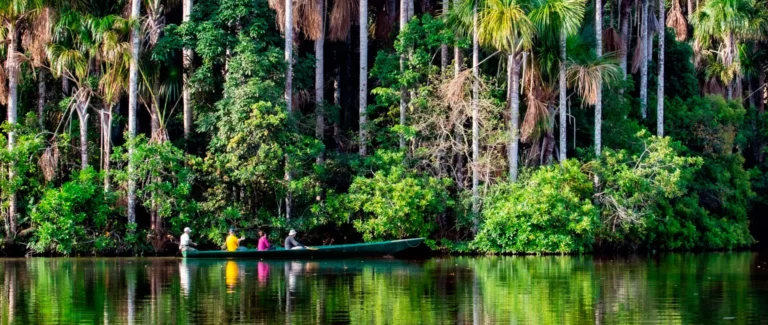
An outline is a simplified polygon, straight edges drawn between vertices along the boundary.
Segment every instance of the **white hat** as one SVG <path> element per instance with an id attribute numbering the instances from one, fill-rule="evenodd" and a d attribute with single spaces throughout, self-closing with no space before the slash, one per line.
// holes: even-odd
<path id="1" fill-rule="evenodd" d="M 191 232 L 191 229 L 189 227 L 185 227 L 184 230 L 184 232 Z"/>
<path id="2" fill-rule="evenodd" d="M 289 236 L 292 236 L 297 234 L 297 232 L 293 229 L 292 228 L 289 232 Z"/>

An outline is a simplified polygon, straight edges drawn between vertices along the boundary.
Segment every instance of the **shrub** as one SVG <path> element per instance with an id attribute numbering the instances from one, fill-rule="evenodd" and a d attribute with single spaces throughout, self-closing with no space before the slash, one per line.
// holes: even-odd
<path id="1" fill-rule="evenodd" d="M 488 253 L 559 253 L 582 252 L 591 250 L 597 224 L 598 210 L 590 200 L 593 188 L 588 176 L 581 171 L 580 164 L 574 160 L 569 160 L 564 165 L 544 167 L 534 172 L 529 178 L 516 183 L 505 183 L 494 186 L 486 200 L 483 212 L 483 223 L 477 236 L 471 246 L 478 251 Z"/>

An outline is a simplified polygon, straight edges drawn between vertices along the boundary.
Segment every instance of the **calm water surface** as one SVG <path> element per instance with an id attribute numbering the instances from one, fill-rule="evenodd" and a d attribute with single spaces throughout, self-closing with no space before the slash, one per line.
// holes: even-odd
<path id="1" fill-rule="evenodd" d="M 590 257 L 510 257 L 446 258 L 423 260 L 236 261 L 232 260 L 202 261 L 165 258 L 125 259 L 49 259 L 41 258 L 0 260 L 0 324 L 11 324 L 383 324 L 706 324 L 768 324 L 768 256 L 755 253 L 725 253 L 721 254 L 677 254 L 610 259 Z"/>

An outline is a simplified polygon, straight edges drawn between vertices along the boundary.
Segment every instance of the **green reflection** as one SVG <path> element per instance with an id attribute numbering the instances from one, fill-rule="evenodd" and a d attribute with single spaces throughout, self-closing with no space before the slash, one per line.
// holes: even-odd
<path id="1" fill-rule="evenodd" d="M 768 276 L 766 258 L 754 253 L 725 253 L 721 254 L 674 254 L 649 257 L 607 258 L 569 256 L 521 257 L 444 258 L 418 261 L 388 260 L 338 260 L 298 261 L 139 259 L 45 259 L 41 258 L 0 260 L 0 324 L 276 324 L 492 324 L 617 324 L 640 323 L 681 324 L 723 322 L 734 324 L 758 323 L 768 317 Z"/>

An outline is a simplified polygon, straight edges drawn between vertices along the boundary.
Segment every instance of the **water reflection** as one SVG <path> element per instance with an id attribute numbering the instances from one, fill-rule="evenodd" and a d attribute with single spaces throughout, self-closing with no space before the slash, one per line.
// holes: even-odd
<path id="1" fill-rule="evenodd" d="M 198 324 L 327 324 L 491 324 L 495 323 L 544 324 L 710 323 L 727 321 L 736 324 L 763 323 L 768 316 L 768 278 L 766 258 L 756 253 L 698 255 L 682 254 L 615 259 L 584 257 L 534 257 L 452 258 L 417 261 L 388 260 L 296 261 L 141 259 L 22 259 L 0 260 L 0 324 L 97 324 L 137 324 L 160 323 Z"/>

